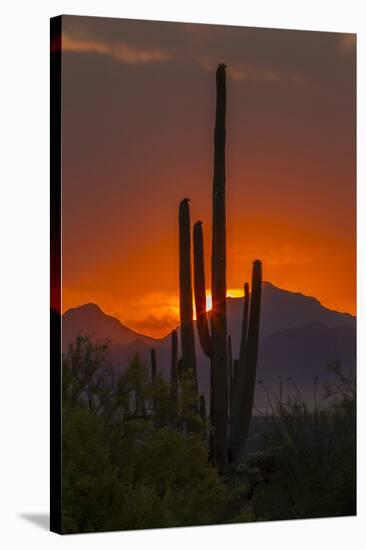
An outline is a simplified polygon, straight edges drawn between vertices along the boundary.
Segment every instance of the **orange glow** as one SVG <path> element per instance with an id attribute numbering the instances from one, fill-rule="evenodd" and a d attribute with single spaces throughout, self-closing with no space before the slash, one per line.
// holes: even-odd
<path id="1" fill-rule="evenodd" d="M 228 288 L 226 296 L 229 297 L 233 297 L 237 298 L 238 297 L 242 297 L 244 294 L 243 289 L 237 288 Z M 211 310 L 212 308 L 212 298 L 211 291 L 207 291 L 206 294 L 206 310 L 207 312 Z"/>
<path id="2" fill-rule="evenodd" d="M 354 36 L 329 33 L 302 33 L 256 29 L 238 29 L 207 25 L 179 26 L 165 39 L 166 23 L 149 23 L 149 32 L 138 22 L 121 21 L 117 42 L 112 20 L 85 19 L 85 27 L 66 18 L 63 45 L 63 87 L 62 311 L 92 301 L 133 330 L 155 337 L 163 337 L 179 324 L 179 272 L 178 205 L 183 197 L 190 197 L 191 224 L 203 221 L 206 287 L 211 286 L 211 276 L 213 135 L 215 108 L 214 68 L 221 59 L 227 66 L 227 138 L 226 159 L 227 278 L 228 296 L 242 296 L 244 283 L 251 281 L 251 268 L 254 258 L 263 261 L 263 278 L 278 287 L 317 298 L 326 307 L 355 314 L 356 310 L 356 213 L 355 156 L 356 64 Z M 207 291 L 207 310 L 211 309 L 211 293 Z"/>

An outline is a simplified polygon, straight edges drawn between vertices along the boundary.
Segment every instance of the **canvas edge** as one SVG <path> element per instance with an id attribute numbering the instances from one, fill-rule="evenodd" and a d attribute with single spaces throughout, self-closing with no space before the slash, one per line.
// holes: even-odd
<path id="1" fill-rule="evenodd" d="M 61 393 L 62 389 L 61 380 L 61 45 L 62 15 L 50 19 L 50 531 L 62 534 L 62 402 Z"/>

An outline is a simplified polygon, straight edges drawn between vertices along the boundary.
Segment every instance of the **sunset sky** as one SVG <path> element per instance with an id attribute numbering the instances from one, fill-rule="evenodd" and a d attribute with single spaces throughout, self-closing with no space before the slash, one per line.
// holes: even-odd
<path id="1" fill-rule="evenodd" d="M 62 241 L 62 310 L 92 301 L 134 330 L 161 337 L 178 324 L 178 202 L 184 197 L 190 197 L 192 223 L 200 218 L 204 224 L 207 283 L 210 279 L 211 199 L 216 66 L 220 62 L 227 64 L 227 208 L 228 286 L 230 295 L 240 295 L 254 258 L 262 259 L 264 279 L 280 287 L 314 296 L 329 308 L 355 313 L 355 35 L 262 29 L 65 16 L 63 20 L 62 51 L 62 156 L 63 214 Z"/>

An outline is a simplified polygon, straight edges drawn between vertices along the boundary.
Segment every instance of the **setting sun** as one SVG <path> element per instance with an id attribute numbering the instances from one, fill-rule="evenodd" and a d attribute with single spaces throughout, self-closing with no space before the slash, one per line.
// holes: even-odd
<path id="1" fill-rule="evenodd" d="M 242 297 L 244 294 L 243 289 L 235 288 L 229 288 L 231 289 L 227 289 L 227 297 L 234 297 L 232 298 Z M 206 293 L 206 311 L 210 311 L 212 308 L 212 296 L 210 291 Z"/>

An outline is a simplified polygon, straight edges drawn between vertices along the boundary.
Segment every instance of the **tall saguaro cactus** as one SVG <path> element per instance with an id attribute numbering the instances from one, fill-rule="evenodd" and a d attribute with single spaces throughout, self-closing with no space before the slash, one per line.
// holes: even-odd
<path id="1" fill-rule="evenodd" d="M 258 347 L 262 275 L 260 260 L 256 260 L 253 265 L 252 292 L 249 308 L 249 285 L 245 282 L 243 313 L 239 359 L 234 359 L 231 347 L 231 338 L 227 336 L 226 271 L 226 202 L 225 194 L 226 96 L 226 80 L 225 65 L 219 64 L 216 73 L 216 114 L 214 136 L 214 166 L 212 200 L 212 236 L 211 269 L 212 310 L 210 318 L 210 327 L 206 306 L 206 295 L 204 261 L 204 248 L 202 222 L 196 222 L 193 231 L 194 259 L 194 291 L 199 341 L 203 351 L 211 360 L 210 419 L 211 428 L 209 440 L 211 457 L 222 474 L 226 472 L 228 459 L 232 462 L 240 453 L 248 434 L 253 405 Z M 189 214 L 188 198 L 180 203 L 179 221 L 180 233 L 180 289 L 181 321 L 183 358 L 183 366 L 189 363 L 194 352 L 193 327 L 191 313 L 192 299 L 190 263 Z M 228 425 L 230 425 L 230 446 L 228 435 Z"/>
<path id="2" fill-rule="evenodd" d="M 189 199 L 183 199 L 180 204 L 179 209 L 179 272 L 180 294 L 180 319 L 181 337 L 182 359 L 182 366 L 185 371 L 191 370 L 197 387 L 196 361 L 193 322 L 193 305 L 192 284 L 191 261 L 190 213 L 189 208 Z"/>
<path id="3" fill-rule="evenodd" d="M 212 342 L 211 373 L 214 398 L 212 414 L 212 419 L 214 427 L 214 451 L 215 459 L 220 471 L 225 472 L 227 463 L 228 384 L 227 365 L 227 326 L 226 303 L 226 241 L 225 176 L 225 154 L 226 132 L 225 124 L 226 110 L 226 80 L 225 65 L 219 64 L 216 73 L 216 115 L 214 137 L 214 167 L 212 201 L 212 241 L 211 264 L 212 312 L 211 322 L 212 330 Z"/>

